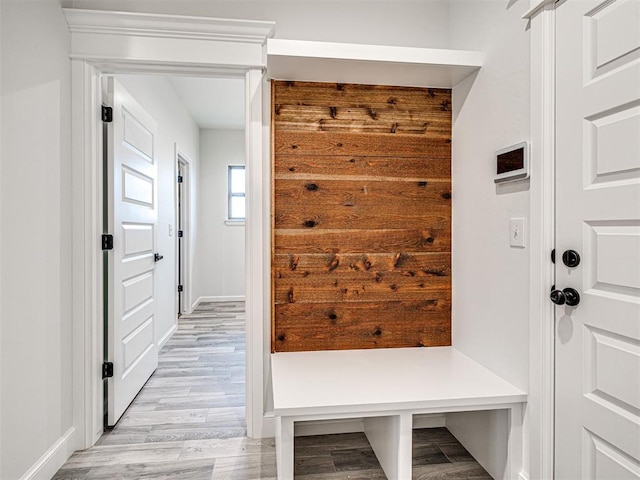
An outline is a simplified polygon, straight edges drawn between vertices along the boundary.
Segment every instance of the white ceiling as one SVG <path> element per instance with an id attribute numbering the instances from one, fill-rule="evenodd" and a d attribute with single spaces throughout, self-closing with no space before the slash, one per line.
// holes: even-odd
<path id="1" fill-rule="evenodd" d="M 244 129 L 244 99 L 245 95 L 244 88 L 244 80 L 240 78 L 206 78 L 192 77 L 170 76 L 169 80 L 194 120 L 201 129 Z"/>

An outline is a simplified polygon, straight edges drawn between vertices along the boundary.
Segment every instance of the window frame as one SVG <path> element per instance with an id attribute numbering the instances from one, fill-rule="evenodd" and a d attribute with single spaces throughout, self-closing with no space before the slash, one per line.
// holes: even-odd
<path id="1" fill-rule="evenodd" d="M 246 220 L 246 170 L 245 165 L 239 164 L 229 164 L 227 167 L 227 217 L 225 223 L 228 225 L 244 224 Z M 245 172 L 245 185 L 242 193 L 233 192 L 232 187 L 232 175 L 234 170 L 241 170 Z M 232 197 L 240 197 L 245 199 L 244 217 L 232 217 Z"/>

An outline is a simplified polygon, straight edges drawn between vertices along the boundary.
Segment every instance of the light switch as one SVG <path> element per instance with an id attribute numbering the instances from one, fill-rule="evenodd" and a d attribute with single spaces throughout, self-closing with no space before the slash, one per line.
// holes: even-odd
<path id="1" fill-rule="evenodd" d="M 525 239 L 526 235 L 525 226 L 525 219 L 521 217 L 519 218 L 510 218 L 510 227 L 509 231 L 510 239 L 510 246 L 524 248 L 525 246 Z"/>

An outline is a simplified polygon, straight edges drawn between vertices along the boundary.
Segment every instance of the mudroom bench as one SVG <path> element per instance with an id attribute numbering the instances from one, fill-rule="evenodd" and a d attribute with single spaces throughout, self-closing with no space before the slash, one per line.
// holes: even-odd
<path id="1" fill-rule="evenodd" d="M 506 409 L 508 413 L 508 444 L 506 477 L 517 479 L 521 469 L 522 457 L 522 427 L 523 407 L 528 395 L 452 347 L 384 349 L 277 353 L 272 354 L 272 368 L 274 411 L 276 422 L 277 471 L 279 480 L 292 480 L 294 473 L 294 427 L 296 422 L 364 418 L 364 431 L 387 477 L 391 480 L 411 480 L 412 466 L 412 432 L 414 415 L 484 410 Z"/>

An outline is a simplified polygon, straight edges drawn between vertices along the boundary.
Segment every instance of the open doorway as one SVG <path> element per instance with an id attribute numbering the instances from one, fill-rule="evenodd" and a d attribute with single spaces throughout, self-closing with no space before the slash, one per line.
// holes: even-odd
<path id="1" fill-rule="evenodd" d="M 234 423 L 231 430 L 234 436 L 246 436 L 245 365 L 244 250 L 244 225 L 237 222 L 229 224 L 227 216 L 217 217 L 216 212 L 228 212 L 226 192 L 221 200 L 211 197 L 211 192 L 227 191 L 227 166 L 220 172 L 214 166 L 233 157 L 233 164 L 244 164 L 244 78 L 192 78 L 151 75 L 115 75 L 118 82 L 157 122 L 152 158 L 157 168 L 157 220 L 154 226 L 154 249 L 166 260 L 155 264 L 153 273 L 156 307 L 153 320 L 153 340 L 158 351 L 158 367 L 117 423 L 99 443 L 157 442 L 166 437 L 189 439 L 220 435 L 221 426 L 216 410 L 233 409 Z M 238 238 L 225 240 L 225 233 L 220 227 L 228 228 Z M 236 279 L 235 290 L 227 290 L 230 279 Z M 221 107 L 220 95 L 225 99 L 227 110 Z M 227 149 L 228 144 L 236 146 L 231 155 Z M 225 436 L 230 432 L 225 423 Z M 130 435 L 134 426 L 137 435 Z"/>

